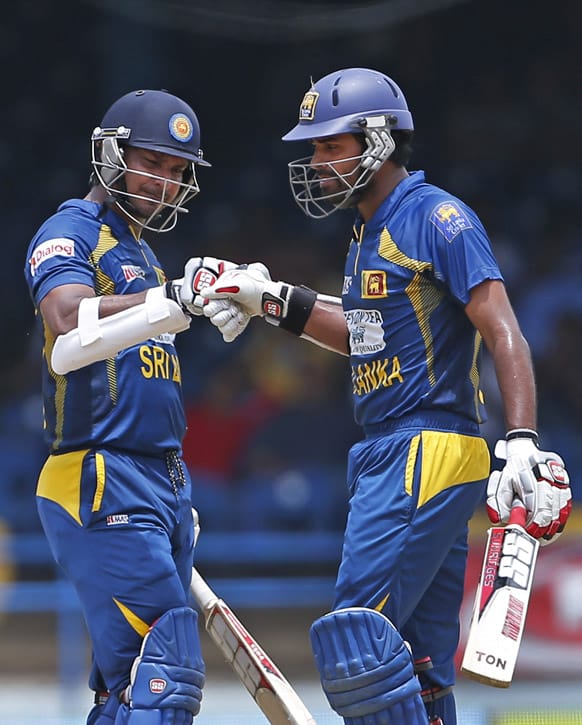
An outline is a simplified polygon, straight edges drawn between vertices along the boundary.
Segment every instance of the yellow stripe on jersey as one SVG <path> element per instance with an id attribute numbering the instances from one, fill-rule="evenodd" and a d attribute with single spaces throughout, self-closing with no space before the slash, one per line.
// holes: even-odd
<path id="1" fill-rule="evenodd" d="M 379 256 L 394 264 L 414 272 L 412 279 L 406 289 L 406 293 L 414 310 L 424 343 L 426 354 L 427 374 L 431 385 L 435 385 L 436 381 L 434 370 L 434 355 L 433 338 L 430 326 L 430 316 L 438 306 L 443 298 L 444 294 L 423 276 L 423 272 L 432 269 L 432 263 L 410 258 L 398 248 L 389 231 L 385 228 L 380 235 L 378 250 Z M 388 290 L 390 284 L 388 279 Z"/>
<path id="2" fill-rule="evenodd" d="M 111 229 L 108 225 L 103 224 L 101 227 L 97 244 L 91 253 L 89 260 L 94 267 L 98 268 L 99 262 L 103 255 L 118 245 L 118 241 L 114 236 Z"/>
<path id="3" fill-rule="evenodd" d="M 432 263 L 413 259 L 409 257 L 398 248 L 387 228 L 384 228 L 379 239 L 378 254 L 383 258 L 397 265 L 415 272 L 421 273 L 432 268 Z"/>
<path id="4" fill-rule="evenodd" d="M 118 607 L 125 618 L 132 628 L 143 638 L 151 627 L 128 608 L 128 607 L 114 597 L 113 600 Z"/>
<path id="5" fill-rule="evenodd" d="M 106 471 L 105 460 L 103 455 L 99 453 L 95 453 L 96 477 L 96 485 L 92 508 L 93 513 L 99 511 L 101 506 L 105 487 Z"/>
<path id="6" fill-rule="evenodd" d="M 478 366 L 478 358 L 481 347 L 482 339 L 480 333 L 476 330 L 475 335 L 473 359 L 470 374 L 470 379 L 475 392 L 475 414 L 479 422 L 482 422 L 482 418 L 479 414 L 480 404 L 484 403 L 482 391 L 480 389 L 480 378 Z"/>
<path id="7" fill-rule="evenodd" d="M 423 340 L 425 348 L 427 371 L 428 378 L 431 385 L 436 385 L 436 377 L 434 371 L 434 340 L 430 325 L 430 317 L 443 298 L 443 293 L 421 275 L 416 273 L 407 287 L 406 291 L 416 315 Z"/>
<path id="8" fill-rule="evenodd" d="M 99 296 L 111 295 L 115 294 L 115 284 L 113 279 L 106 274 L 98 267 L 95 272 L 95 287 L 96 295 Z"/>
<path id="9" fill-rule="evenodd" d="M 97 296 L 111 295 L 115 294 L 115 284 L 113 279 L 103 272 L 99 265 L 102 256 L 119 244 L 118 240 L 114 237 L 110 227 L 104 224 L 101 227 L 97 244 L 90 256 L 90 262 L 95 268 L 95 292 Z M 117 379 L 117 369 L 114 356 L 105 361 L 109 390 L 110 398 L 114 406 L 118 401 Z"/>
<path id="10" fill-rule="evenodd" d="M 76 521 L 81 525 L 80 510 L 80 486 L 83 461 L 88 449 L 86 449 L 49 457 L 43 467 L 40 474 L 36 492 L 37 496 L 51 500 L 59 505 Z"/>
<path id="11" fill-rule="evenodd" d="M 166 275 L 162 269 L 154 265 L 152 267 L 156 274 L 159 286 L 160 285 L 161 285 L 168 281 Z"/>
<path id="12" fill-rule="evenodd" d="M 485 440 L 477 437 L 448 432 L 424 430 L 421 435 L 422 441 L 422 462 L 420 488 L 418 500 L 418 508 L 426 503 L 436 495 L 442 491 L 453 486 L 475 481 L 479 481 L 488 477 L 490 469 L 490 454 Z"/>
<path id="13" fill-rule="evenodd" d="M 117 371 L 116 358 L 108 358 L 105 362 L 107 376 L 109 388 L 109 394 L 113 405 L 117 405 L 118 400 Z"/>

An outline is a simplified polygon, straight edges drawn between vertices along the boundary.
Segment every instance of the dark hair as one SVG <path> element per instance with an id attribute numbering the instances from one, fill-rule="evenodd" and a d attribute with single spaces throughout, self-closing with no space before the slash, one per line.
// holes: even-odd
<path id="1" fill-rule="evenodd" d="M 404 167 L 408 165 L 412 156 L 413 148 L 412 144 L 413 140 L 414 132 L 410 130 L 395 130 L 391 132 L 396 145 L 395 149 L 389 159 L 392 162 L 398 166 Z"/>

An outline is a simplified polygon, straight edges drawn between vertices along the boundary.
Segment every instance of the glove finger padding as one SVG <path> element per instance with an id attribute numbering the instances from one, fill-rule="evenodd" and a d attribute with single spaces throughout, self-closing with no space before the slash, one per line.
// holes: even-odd
<path id="1" fill-rule="evenodd" d="M 540 539 L 540 545 L 546 545 L 557 539 L 562 532 L 564 528 L 572 507 L 572 496 L 569 481 L 569 477 L 564 467 L 562 459 L 554 453 L 540 451 L 539 454 L 546 460 L 538 461 L 532 461 L 532 472 L 536 479 L 540 502 L 539 508 L 543 515 L 535 515 L 528 519 L 526 529 L 533 536 Z"/>
<path id="2" fill-rule="evenodd" d="M 511 510 L 512 503 L 515 497 L 515 493 L 511 479 L 500 471 L 493 471 L 488 480 L 486 505 L 488 516 L 492 523 L 496 524 L 508 522 Z"/>
<path id="3" fill-rule="evenodd" d="M 237 303 L 227 299 L 216 299 L 207 301 L 203 308 L 203 314 L 210 319 L 211 323 L 219 329 L 225 342 L 231 342 L 239 336 L 246 328 L 251 318 Z"/>

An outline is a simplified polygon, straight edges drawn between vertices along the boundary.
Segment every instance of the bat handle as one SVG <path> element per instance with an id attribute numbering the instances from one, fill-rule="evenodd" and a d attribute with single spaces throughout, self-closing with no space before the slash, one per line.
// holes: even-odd
<path id="1" fill-rule="evenodd" d="M 515 499 L 512 505 L 508 525 L 515 524 L 519 525 L 525 528 L 526 520 L 527 516 L 527 512 L 524 505 L 519 499 Z"/>
<path id="2" fill-rule="evenodd" d="M 199 573 L 194 566 L 192 569 L 192 575 L 190 588 L 197 602 L 204 611 L 209 611 L 216 602 L 218 598 Z"/>

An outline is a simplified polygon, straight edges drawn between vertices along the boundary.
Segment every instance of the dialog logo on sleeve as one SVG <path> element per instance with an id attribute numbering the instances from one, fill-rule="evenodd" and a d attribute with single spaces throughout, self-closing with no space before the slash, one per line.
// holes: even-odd
<path id="1" fill-rule="evenodd" d="M 29 260 L 30 268 L 30 273 L 34 278 L 41 264 L 48 259 L 55 256 L 74 257 L 75 253 L 75 244 L 73 240 L 62 238 L 55 238 L 40 243 L 33 251 Z"/>
<path id="2" fill-rule="evenodd" d="M 450 201 L 441 204 L 435 208 L 431 215 L 430 220 L 449 243 L 461 232 L 464 230 L 472 228 L 472 225 L 466 214 L 461 209 L 457 203 Z"/>

